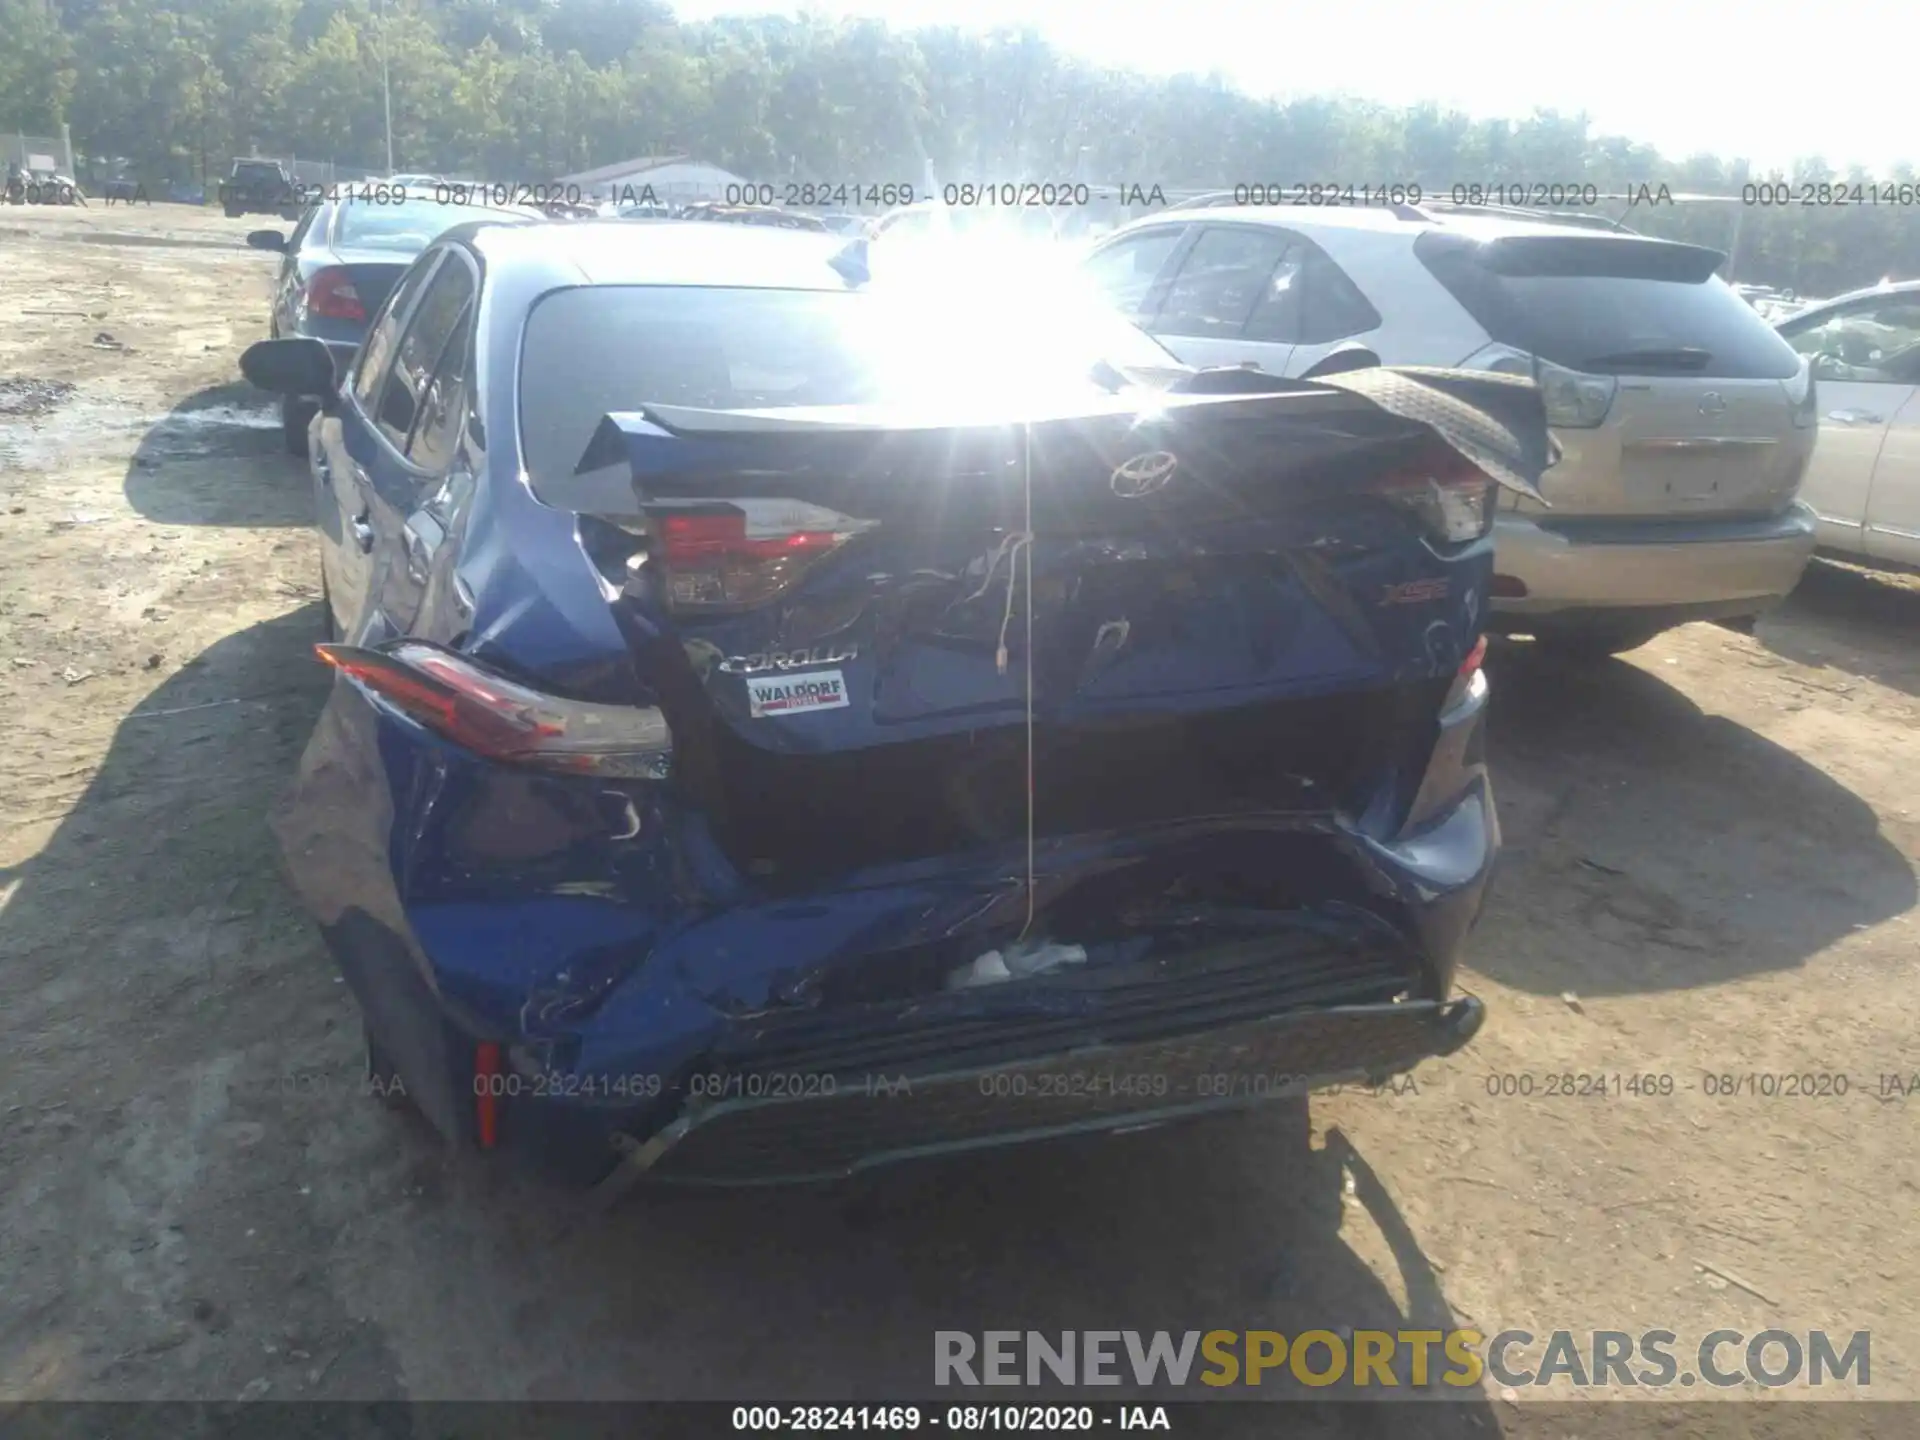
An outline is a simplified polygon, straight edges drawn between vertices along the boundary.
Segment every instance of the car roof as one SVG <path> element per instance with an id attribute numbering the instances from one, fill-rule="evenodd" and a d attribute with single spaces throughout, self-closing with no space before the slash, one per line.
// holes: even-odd
<path id="1" fill-rule="evenodd" d="M 489 267 L 541 267 L 571 273 L 573 283 L 839 290 L 847 284 L 826 262 L 848 244 L 844 236 L 769 226 L 667 220 L 640 227 L 609 217 L 520 225 L 480 225 L 459 234 L 484 257 Z"/>
<path id="2" fill-rule="evenodd" d="M 1866 287 L 1811 304 L 1788 319 L 1796 320 L 1833 308 L 1876 297 L 1909 294 L 1920 292 L 1920 279 L 1888 283 Z"/>
<path id="3" fill-rule="evenodd" d="M 361 205 L 386 214 L 397 208 L 411 210 L 437 206 L 452 210 L 455 202 L 440 202 L 420 195 L 392 205 L 361 201 L 324 200 L 315 206 L 315 210 L 327 212 L 308 230 L 302 249 L 333 249 L 340 220 L 350 205 Z M 430 244 L 468 226 L 477 231 L 489 227 L 511 227 L 549 223 L 546 216 L 530 208 L 503 206 L 474 207 L 473 217 L 442 229 Z M 357 248 L 350 241 L 344 248 L 351 251 Z"/>
<path id="4" fill-rule="evenodd" d="M 1201 223 L 1216 221 L 1264 224 L 1287 228 L 1304 226 L 1416 232 L 1424 226 L 1421 221 L 1400 218 L 1388 208 L 1368 206 L 1255 205 L 1237 206 L 1196 205 L 1189 207 L 1174 207 L 1148 215 L 1121 228 L 1126 229 L 1154 222 Z"/>
<path id="5" fill-rule="evenodd" d="M 1575 227 L 1549 219 L 1532 220 L 1501 213 L 1479 213 L 1451 209 L 1410 214 L 1384 205 L 1194 205 L 1155 212 L 1110 233 L 1116 234 L 1158 223 L 1252 223 L 1299 230 L 1341 230 L 1403 234 L 1413 237 L 1429 232 L 1456 234 L 1480 241 L 1518 235 L 1565 236 Z M 1587 233 L 1616 235 L 1624 241 L 1647 240 L 1653 237 L 1594 229 Z"/>

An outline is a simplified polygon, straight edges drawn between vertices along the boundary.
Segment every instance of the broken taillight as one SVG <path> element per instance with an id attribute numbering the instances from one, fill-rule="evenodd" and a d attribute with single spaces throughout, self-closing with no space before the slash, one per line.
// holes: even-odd
<path id="1" fill-rule="evenodd" d="M 366 317 L 364 305 L 353 283 L 350 272 L 343 266 L 331 266 L 316 272 L 308 282 L 306 292 L 306 307 L 309 315 L 344 320 L 363 321 Z"/>
<path id="2" fill-rule="evenodd" d="M 323 643 L 314 648 L 321 659 L 403 713 L 447 739 L 488 759 L 556 771 L 613 777 L 664 778 L 671 753 L 671 735 L 663 714 L 656 708 L 586 702 L 550 695 L 506 678 L 450 651 L 420 641 L 404 641 L 378 649 Z"/>
<path id="3" fill-rule="evenodd" d="M 1480 538 L 1490 531 L 1495 511 L 1497 482 L 1450 445 L 1435 445 L 1424 452 L 1419 460 L 1371 480 L 1368 489 L 1415 515 L 1430 540 L 1455 545 Z"/>
<path id="4" fill-rule="evenodd" d="M 655 540 L 648 557 L 660 570 L 665 602 L 674 611 L 729 611 L 757 606 L 787 591 L 818 562 L 876 524 L 800 501 L 747 499 L 685 507 L 660 504 L 649 509 Z"/>
<path id="5" fill-rule="evenodd" d="M 1466 679 L 1481 670 L 1488 648 L 1488 639 L 1483 633 L 1476 641 L 1462 661 L 1457 673 L 1459 678 Z"/>
<path id="6" fill-rule="evenodd" d="M 1441 709 L 1443 715 L 1450 713 L 1459 705 L 1472 698 L 1477 698 L 1485 694 L 1488 684 L 1482 667 L 1488 648 L 1488 638 L 1481 634 L 1461 662 Z"/>

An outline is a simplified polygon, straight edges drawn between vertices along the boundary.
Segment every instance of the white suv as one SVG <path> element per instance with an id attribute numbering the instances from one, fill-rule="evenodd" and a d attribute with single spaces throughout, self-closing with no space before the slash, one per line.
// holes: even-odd
<path id="1" fill-rule="evenodd" d="M 1346 207 L 1201 207 L 1165 211 L 1106 235 L 1080 260 L 1082 278 L 1185 362 L 1201 366 L 1251 363 L 1290 378 L 1363 363 L 1479 368 L 1535 378 L 1563 457 L 1540 481 L 1547 505 L 1504 494 L 1497 526 L 1491 628 L 1597 653 L 1632 649 L 1666 628 L 1692 619 L 1753 617 L 1785 596 L 1795 584 L 1816 543 L 1812 512 L 1796 498 L 1817 435 L 1813 382 L 1805 361 L 1715 274 L 1719 252 L 1630 234 L 1492 213 Z"/>

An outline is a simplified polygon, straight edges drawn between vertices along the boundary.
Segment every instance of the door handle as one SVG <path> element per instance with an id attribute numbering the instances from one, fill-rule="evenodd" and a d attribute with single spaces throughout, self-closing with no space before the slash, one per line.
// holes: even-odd
<path id="1" fill-rule="evenodd" d="M 442 536 L 439 526 L 428 515 L 416 514 L 408 519 L 403 530 L 407 567 L 410 578 L 417 583 L 425 584 L 428 578 L 434 552 Z M 430 537 L 428 533 L 429 527 L 435 533 Z"/>
<path id="2" fill-rule="evenodd" d="M 1826 418 L 1844 424 L 1883 424 L 1884 416 L 1855 408 L 1845 408 L 1827 412 Z"/>
<path id="3" fill-rule="evenodd" d="M 322 485 L 331 487 L 332 479 L 331 469 L 323 447 L 314 451 L 313 467 L 315 476 Z"/>
<path id="4" fill-rule="evenodd" d="M 374 531 L 369 521 L 369 512 L 364 511 L 350 521 L 350 529 L 358 548 L 364 553 L 370 553 L 374 545 Z"/>

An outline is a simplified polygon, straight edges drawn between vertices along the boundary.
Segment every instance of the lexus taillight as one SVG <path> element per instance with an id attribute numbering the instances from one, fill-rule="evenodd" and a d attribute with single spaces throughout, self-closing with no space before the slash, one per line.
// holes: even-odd
<path id="1" fill-rule="evenodd" d="M 512 681 L 451 651 L 418 641 L 404 641 L 377 649 L 323 643 L 314 647 L 320 658 L 393 707 L 443 737 L 490 760 L 548 770 L 609 777 L 664 778 L 671 755 L 671 735 L 663 714 L 656 708 L 586 702 L 555 696 Z"/>
<path id="2" fill-rule="evenodd" d="M 307 283 L 306 306 L 310 315 L 343 320 L 362 321 L 367 317 L 364 306 L 346 267 L 334 266 L 317 271 Z"/>
<path id="3" fill-rule="evenodd" d="M 755 607 L 788 591 L 816 564 L 876 524 L 799 501 L 747 499 L 685 506 L 664 503 L 649 508 L 654 540 L 649 550 L 649 563 L 659 568 L 666 605 L 678 612 L 719 612 Z"/>
<path id="4" fill-rule="evenodd" d="M 1609 413 L 1618 388 L 1618 381 L 1615 377 L 1582 373 L 1536 359 L 1535 380 L 1540 390 L 1547 421 L 1550 426 L 1566 428 L 1592 428 L 1601 424 Z"/>
<path id="5" fill-rule="evenodd" d="M 1485 347 L 1461 363 L 1461 367 L 1532 378 L 1540 390 L 1548 425 L 1561 428 L 1594 428 L 1602 423 L 1610 412 L 1619 385 L 1616 377 L 1575 371 L 1498 342 Z"/>
<path id="6" fill-rule="evenodd" d="M 1497 486 L 1491 478 L 1451 446 L 1438 443 L 1425 451 L 1417 462 L 1398 468 L 1371 481 L 1368 489 L 1415 515 L 1429 539 L 1443 543 L 1462 543 L 1483 537 L 1492 526 Z"/>

